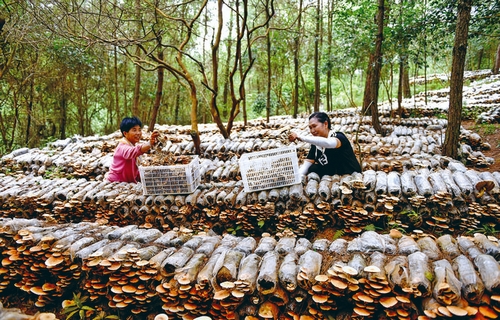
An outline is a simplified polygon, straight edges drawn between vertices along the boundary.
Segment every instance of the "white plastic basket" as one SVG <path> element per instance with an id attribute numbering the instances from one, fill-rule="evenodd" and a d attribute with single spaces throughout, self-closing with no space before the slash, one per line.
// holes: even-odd
<path id="1" fill-rule="evenodd" d="M 200 183 L 200 164 L 198 156 L 194 156 L 189 164 L 182 165 L 160 166 L 139 166 L 140 175 L 143 188 L 143 195 L 149 195 L 176 194 L 186 194 L 194 192 Z"/>
<path id="2" fill-rule="evenodd" d="M 285 147 L 250 153 L 245 153 L 241 155 L 239 162 L 240 171 L 246 192 L 251 192 L 275 188 L 300 183 L 301 179 L 298 169 L 298 160 L 295 145 L 289 147 Z"/>

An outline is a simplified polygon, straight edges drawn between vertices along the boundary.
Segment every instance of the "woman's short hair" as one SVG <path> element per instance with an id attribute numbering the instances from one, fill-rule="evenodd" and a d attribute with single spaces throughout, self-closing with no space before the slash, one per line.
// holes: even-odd
<path id="1" fill-rule="evenodd" d="M 331 129 L 331 121 L 328 115 L 324 112 L 314 112 L 309 116 L 309 120 L 313 119 L 311 118 L 316 118 L 318 122 L 324 123 L 326 121 L 328 124 L 328 129 Z"/>
<path id="2" fill-rule="evenodd" d="M 142 128 L 142 123 L 138 118 L 134 116 L 135 117 L 125 117 L 122 121 L 120 125 L 120 130 L 122 133 L 127 132 L 134 127 L 138 125 Z"/>

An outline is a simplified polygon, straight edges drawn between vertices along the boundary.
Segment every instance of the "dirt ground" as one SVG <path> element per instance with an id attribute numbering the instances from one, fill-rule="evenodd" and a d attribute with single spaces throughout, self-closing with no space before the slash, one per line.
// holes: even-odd
<path id="1" fill-rule="evenodd" d="M 476 132 L 481 136 L 484 142 L 488 142 L 491 146 L 491 150 L 480 150 L 485 156 L 495 158 L 495 163 L 489 167 L 479 168 L 470 168 L 480 171 L 488 171 L 492 172 L 496 171 L 500 171 L 500 124 L 479 125 L 472 121 L 463 121 L 462 126 L 466 129 Z M 496 129 L 492 132 L 493 127 Z"/>

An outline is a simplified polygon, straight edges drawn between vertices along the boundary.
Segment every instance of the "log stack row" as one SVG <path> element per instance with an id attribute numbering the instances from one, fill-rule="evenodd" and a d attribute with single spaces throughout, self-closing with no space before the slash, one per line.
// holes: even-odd
<path id="1" fill-rule="evenodd" d="M 344 111 L 344 115 L 336 117 L 332 114 L 332 130 L 345 132 L 351 140 L 363 168 L 378 170 L 378 165 L 382 168 L 395 167 L 391 162 L 403 163 L 416 158 L 430 163 L 440 156 L 440 147 L 444 139 L 444 131 L 448 123 L 445 119 L 425 118 L 394 119 L 390 118 L 380 119 L 387 136 L 376 135 L 371 126 L 371 117 L 360 117 L 356 111 Z M 66 177 L 102 180 L 111 163 L 113 152 L 121 136 L 116 132 L 108 136 L 90 137 L 76 137 L 72 139 L 60 140 L 43 149 L 35 149 L 22 148 L 2 157 L 2 170 L 7 173 L 15 172 L 42 176 L 46 178 Z M 282 147 L 290 144 L 286 137 L 291 130 L 308 135 L 307 121 L 303 118 L 297 119 L 283 117 L 274 119 L 270 123 L 254 120 L 243 130 L 241 124 L 235 125 L 231 139 L 224 139 L 215 126 L 204 125 L 201 130 L 201 160 L 205 170 L 207 182 L 213 182 L 237 179 L 239 175 L 238 159 L 241 154 L 245 153 Z M 161 134 L 155 150 L 144 159 L 144 165 L 151 163 L 150 158 L 164 158 L 165 153 L 174 157 L 194 154 L 195 149 L 187 126 L 157 126 Z M 480 137 L 466 130 L 462 130 L 462 157 L 468 165 L 485 167 L 492 163 L 492 159 L 484 156 L 482 151 L 492 147 L 481 141 Z M 304 158 L 309 148 L 308 144 L 301 142 L 296 144 L 299 157 Z M 227 171 L 219 171 L 222 163 Z M 145 131 L 146 140 L 149 134 Z"/>
<path id="2" fill-rule="evenodd" d="M 395 230 L 388 235 L 367 231 L 349 241 L 344 239 L 317 239 L 312 242 L 283 231 L 280 236 L 263 235 L 260 239 L 202 232 L 197 234 L 185 228 L 163 233 L 156 229 L 142 229 L 134 225 L 115 227 L 85 222 L 58 226 L 35 219 L 3 219 L 0 224 L 2 266 L 0 276 L 3 293 L 15 294 L 31 300 L 42 310 L 59 303 L 76 291 L 84 291 L 93 304 L 106 306 L 122 315 L 143 318 L 162 309 L 173 319 L 192 319 L 203 314 L 213 319 L 294 319 L 302 316 L 311 319 L 324 319 L 345 314 L 355 317 L 400 319 L 461 317 L 465 318 L 494 319 L 500 314 L 499 298 L 500 290 L 500 249 L 497 239 L 480 234 L 455 238 L 447 234 L 437 238 L 424 233 L 415 233 L 405 236 Z"/>
<path id="3" fill-rule="evenodd" d="M 500 218 L 500 173 L 481 172 L 466 168 L 462 163 L 447 160 L 443 169 L 439 166 L 427 168 L 424 161 L 414 159 L 408 162 L 421 167 L 417 170 L 387 171 L 366 170 L 362 173 L 319 177 L 315 174 L 310 174 L 304 183 L 285 187 L 246 193 L 241 180 L 215 183 L 203 183 L 190 195 L 143 195 L 141 184 L 116 183 L 83 179 L 45 179 L 39 176 L 12 175 L 0 177 L 0 215 L 4 217 L 33 218 L 43 218 L 48 221 L 65 222 L 96 221 L 113 225 L 135 224 L 147 228 L 154 228 L 164 231 L 183 226 L 198 231 L 213 230 L 232 232 L 243 235 L 257 235 L 264 231 L 275 233 L 290 229 L 300 236 L 309 236 L 326 226 L 344 228 L 346 232 L 360 232 L 368 225 L 384 228 L 421 229 L 425 231 L 457 233 L 480 229 L 490 224 L 494 226 Z"/>

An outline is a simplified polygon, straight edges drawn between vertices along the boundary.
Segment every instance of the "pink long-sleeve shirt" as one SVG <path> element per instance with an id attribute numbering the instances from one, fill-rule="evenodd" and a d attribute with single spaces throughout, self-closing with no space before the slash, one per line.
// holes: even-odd
<path id="1" fill-rule="evenodd" d="M 136 183 L 140 180 L 140 176 L 139 171 L 137 164 L 137 158 L 144 153 L 141 150 L 142 145 L 139 144 L 134 146 L 129 145 L 125 143 L 119 143 L 116 149 L 113 157 L 113 161 L 110 168 L 108 175 L 108 180 L 112 182 L 132 182 Z"/>

